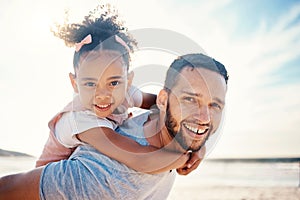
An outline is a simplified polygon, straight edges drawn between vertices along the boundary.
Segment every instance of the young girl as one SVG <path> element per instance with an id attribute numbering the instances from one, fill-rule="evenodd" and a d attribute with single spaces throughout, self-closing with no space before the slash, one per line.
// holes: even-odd
<path id="1" fill-rule="evenodd" d="M 137 107 L 148 108 L 155 103 L 156 96 L 144 93 L 131 85 L 133 74 L 128 72 L 130 57 L 129 53 L 132 52 L 136 42 L 126 33 L 126 29 L 118 22 L 116 14 L 109 16 L 109 12 L 106 12 L 99 17 L 95 17 L 97 10 L 87 15 L 81 24 L 65 24 L 65 26 L 58 26 L 58 31 L 54 34 L 64 40 L 67 46 L 75 46 L 75 50 L 73 62 L 74 68 L 74 74 L 69 74 L 70 80 L 76 94 L 72 102 L 70 103 L 49 122 L 50 134 L 42 154 L 36 163 L 36 167 L 44 165 L 50 162 L 67 159 L 78 145 L 84 145 L 89 144 L 104 154 L 127 165 L 135 170 L 150 173 L 156 173 L 181 167 L 188 161 L 190 155 L 159 150 L 153 147 L 145 145 L 141 145 L 134 141 L 114 131 L 128 116 L 127 109 L 134 106 Z M 165 166 L 162 166 L 162 160 L 166 161 Z M 154 157 L 153 152 L 158 153 Z M 156 159 L 158 155 L 160 159 Z"/>

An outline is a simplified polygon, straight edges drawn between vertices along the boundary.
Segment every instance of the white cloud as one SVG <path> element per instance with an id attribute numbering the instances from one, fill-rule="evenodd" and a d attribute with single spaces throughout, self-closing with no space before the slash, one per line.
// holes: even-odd
<path id="1" fill-rule="evenodd" d="M 290 10 L 290 12 L 280 18 L 280 21 L 269 30 L 262 28 L 246 38 L 242 37 L 237 41 L 231 41 L 231 46 L 229 49 L 231 56 L 236 55 L 234 60 L 227 61 L 234 66 L 231 68 L 232 74 L 230 82 L 230 91 L 228 115 L 226 125 L 227 137 L 223 138 L 232 146 L 236 144 L 239 140 L 231 139 L 238 137 L 242 142 L 235 148 L 245 153 L 252 151 L 262 155 L 275 153 L 284 155 L 293 154 L 300 155 L 300 148 L 293 141 L 300 141 L 297 125 L 300 121 L 300 113 L 299 104 L 300 94 L 297 92 L 300 88 L 299 83 L 289 84 L 288 77 L 284 77 L 287 83 L 280 85 L 271 85 L 277 80 L 273 73 L 282 67 L 286 70 L 289 70 L 288 62 L 299 57 L 300 53 L 300 25 L 289 26 L 300 14 L 299 5 Z"/>

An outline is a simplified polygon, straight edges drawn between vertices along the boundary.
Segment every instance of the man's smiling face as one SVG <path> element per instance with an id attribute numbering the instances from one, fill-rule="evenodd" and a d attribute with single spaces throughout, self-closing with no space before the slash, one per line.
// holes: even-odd
<path id="1" fill-rule="evenodd" d="M 177 77 L 176 85 L 173 86 L 169 95 L 166 111 L 166 120 L 165 124 L 170 134 L 180 145 L 183 149 L 188 150 L 196 151 L 201 148 L 212 133 L 214 133 L 219 126 L 224 106 L 226 90 L 226 84 L 224 78 L 219 74 L 210 70 L 202 68 L 193 68 L 188 66 L 183 68 Z"/>

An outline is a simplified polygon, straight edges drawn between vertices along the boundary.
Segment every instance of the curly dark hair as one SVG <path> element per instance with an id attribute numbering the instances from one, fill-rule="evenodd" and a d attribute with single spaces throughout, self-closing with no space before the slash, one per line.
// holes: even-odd
<path id="1" fill-rule="evenodd" d="M 77 43 L 81 42 L 86 36 L 90 34 L 92 38 L 92 42 L 90 44 L 86 44 L 81 47 L 79 51 L 74 53 L 73 63 L 74 69 L 78 67 L 80 58 L 84 53 L 100 49 L 105 50 L 112 50 L 120 52 L 128 69 L 130 60 L 130 55 L 129 53 L 134 51 L 134 47 L 136 47 L 137 43 L 127 31 L 128 29 L 124 27 L 123 22 L 117 20 L 119 16 L 117 10 L 113 8 L 108 4 L 98 6 L 92 11 L 90 11 L 88 15 L 84 17 L 84 20 L 80 23 L 68 23 L 68 11 L 66 11 L 66 15 L 64 25 L 56 24 L 56 30 L 51 29 L 54 35 L 64 40 L 65 44 L 69 47 L 73 47 Z M 119 36 L 126 44 L 128 48 L 116 41 L 115 36 Z"/>
<path id="2" fill-rule="evenodd" d="M 175 84 L 177 80 L 178 75 L 184 67 L 189 66 L 195 68 L 203 68 L 211 70 L 216 72 L 220 74 L 224 79 L 226 83 L 227 84 L 229 77 L 229 76 L 226 69 L 224 65 L 218 61 L 206 55 L 200 53 L 196 53 L 194 54 L 187 54 L 179 57 L 173 61 L 167 72 L 167 73 L 164 85 L 164 89 L 169 92 Z"/>

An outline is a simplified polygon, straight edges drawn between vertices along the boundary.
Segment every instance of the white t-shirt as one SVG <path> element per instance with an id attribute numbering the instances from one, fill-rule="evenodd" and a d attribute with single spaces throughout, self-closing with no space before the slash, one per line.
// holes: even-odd
<path id="1" fill-rule="evenodd" d="M 83 132 L 93 128 L 100 127 L 105 127 L 109 128 L 113 130 L 116 128 L 116 124 L 109 120 L 105 118 L 100 118 L 95 115 L 92 111 L 86 110 L 84 111 L 76 111 L 68 112 L 64 113 L 62 117 L 60 119 L 56 124 L 54 133 L 58 141 L 64 146 L 68 148 L 72 148 L 82 144 L 84 144 L 84 143 L 77 139 L 76 135 Z"/>
<path id="2" fill-rule="evenodd" d="M 113 130 L 117 127 L 117 124 L 110 120 L 106 118 L 100 118 L 93 112 L 89 110 L 82 111 L 72 111 L 64 113 L 57 123 L 56 123 L 54 132 L 55 136 L 60 143 L 67 148 L 72 148 L 84 144 L 84 143 L 77 139 L 76 135 L 93 128 L 99 127 L 103 127 L 110 128 Z M 116 119 L 118 115 L 123 116 L 123 118 L 127 118 L 128 115 L 127 110 L 130 107 L 136 107 L 141 106 L 142 102 L 142 93 L 137 87 L 131 86 L 128 91 L 125 102 L 120 106 L 119 105 L 118 111 L 122 113 L 112 114 Z"/>

